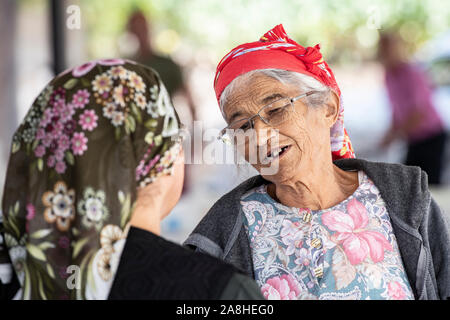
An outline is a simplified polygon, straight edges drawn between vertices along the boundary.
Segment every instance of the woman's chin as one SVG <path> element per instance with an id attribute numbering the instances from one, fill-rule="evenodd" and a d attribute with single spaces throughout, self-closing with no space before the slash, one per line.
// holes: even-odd
<path id="1" fill-rule="evenodd" d="M 260 168 L 259 173 L 267 180 L 275 184 L 281 183 L 284 181 L 290 180 L 291 179 L 295 176 L 296 168 L 291 165 L 285 165 L 281 163 L 278 163 L 278 166 L 274 166 L 270 167 Z"/>
<path id="2" fill-rule="evenodd" d="M 255 169 L 267 180 L 272 182 L 276 184 L 284 181 L 292 179 L 298 172 L 300 167 L 301 159 L 301 154 L 298 154 L 297 150 L 290 147 L 287 153 L 282 155 L 263 165 L 255 166 Z"/>

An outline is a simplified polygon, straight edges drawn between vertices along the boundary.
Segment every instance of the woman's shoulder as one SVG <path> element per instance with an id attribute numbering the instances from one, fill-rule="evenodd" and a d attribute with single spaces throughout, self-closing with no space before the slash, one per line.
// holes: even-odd
<path id="1" fill-rule="evenodd" d="M 344 170 L 361 170 L 371 178 L 377 184 L 381 185 L 386 188 L 395 187 L 399 185 L 417 187 L 428 189 L 428 179 L 426 173 L 417 166 L 410 166 L 398 163 L 377 162 L 360 159 L 341 159 L 334 161 L 334 164 Z"/>
<path id="2" fill-rule="evenodd" d="M 382 197 L 387 205 L 391 218 L 415 229 L 422 223 L 424 214 L 429 210 L 431 202 L 431 194 L 428 187 L 428 179 L 427 175 L 420 167 L 414 166 L 409 166 L 397 163 L 374 162 L 361 159 L 343 159 L 333 162 L 339 167 L 344 170 L 352 170 L 350 169 L 362 170 L 373 182 L 379 190 Z"/>
<path id="3" fill-rule="evenodd" d="M 261 176 L 255 176 L 245 181 L 223 196 L 214 204 L 198 224 L 185 241 L 183 245 L 197 251 L 204 252 L 215 257 L 226 260 L 236 266 L 243 270 L 248 270 L 248 249 L 245 240 L 246 236 L 242 229 L 243 223 L 240 206 L 240 200 L 245 193 L 254 188 L 266 182 Z M 238 239 L 240 244 L 239 249 L 234 248 L 240 253 L 234 252 L 234 260 L 228 256 L 231 248 Z"/>
<path id="4" fill-rule="evenodd" d="M 110 298 L 128 298 L 151 299 L 157 297 L 171 299 L 175 298 L 186 299 L 205 299 L 218 298 L 231 278 L 237 271 L 234 267 L 220 260 L 208 255 L 190 250 L 163 238 L 148 231 L 137 228 L 130 228 L 111 292 Z"/>

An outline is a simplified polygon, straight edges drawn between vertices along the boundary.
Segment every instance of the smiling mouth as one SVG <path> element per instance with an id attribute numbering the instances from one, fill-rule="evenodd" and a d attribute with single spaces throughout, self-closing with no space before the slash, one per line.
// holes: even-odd
<path id="1" fill-rule="evenodd" d="M 271 161 L 276 160 L 274 159 L 280 158 L 285 154 L 287 153 L 291 146 L 289 145 L 282 147 L 269 151 L 267 155 L 266 160 Z"/>

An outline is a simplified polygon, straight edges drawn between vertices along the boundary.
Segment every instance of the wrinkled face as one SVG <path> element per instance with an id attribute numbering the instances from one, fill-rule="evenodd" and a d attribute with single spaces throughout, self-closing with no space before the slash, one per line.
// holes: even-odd
<path id="1" fill-rule="evenodd" d="M 268 166 L 259 156 L 256 164 L 250 162 L 266 179 L 274 183 L 282 182 L 310 169 L 313 164 L 324 157 L 331 160 L 330 129 L 336 119 L 338 107 L 327 107 L 324 101 L 324 106 L 308 107 L 301 98 L 294 103 L 294 111 L 291 117 L 278 127 L 278 145 L 282 150 L 278 156 L 274 157 L 270 165 L 279 167 L 275 174 L 265 175 L 261 169 Z M 263 106 L 283 97 L 292 98 L 304 93 L 296 85 L 284 84 L 275 79 L 261 74 L 257 74 L 245 81 L 230 94 L 224 108 L 225 117 L 228 124 L 234 121 L 252 116 L 258 112 Z M 271 127 L 267 125 L 259 118 L 255 118 L 254 126 L 256 137 L 256 143 L 246 143 L 242 152 L 248 162 L 251 155 L 255 158 L 254 153 L 259 153 L 261 149 L 274 150 L 279 150 L 275 144 L 276 139 L 266 133 Z"/>

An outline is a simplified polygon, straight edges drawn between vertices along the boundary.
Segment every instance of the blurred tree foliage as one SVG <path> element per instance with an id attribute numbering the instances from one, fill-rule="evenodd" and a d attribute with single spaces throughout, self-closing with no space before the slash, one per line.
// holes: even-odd
<path id="1" fill-rule="evenodd" d="M 218 59 L 232 47 L 243 42 L 256 41 L 265 31 L 282 22 L 288 34 L 303 45 L 321 44 L 323 52 L 328 60 L 341 63 L 371 59 L 375 56 L 379 30 L 396 29 L 413 50 L 432 37 L 450 28 L 450 1 L 442 0 L 376 0 L 282 0 L 278 1 L 258 0 L 86 0 L 66 0 L 67 4 L 78 4 L 81 8 L 83 23 L 87 33 L 89 56 L 110 56 L 118 54 L 118 40 L 124 31 L 129 13 L 138 8 L 144 11 L 153 27 L 153 39 L 159 50 L 168 53 L 179 51 L 206 52 L 211 57 Z M 170 29 L 171 43 L 159 41 L 157 36 Z M 41 2 L 45 0 L 21 0 L 27 4 Z"/>

